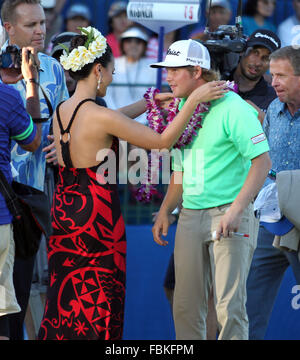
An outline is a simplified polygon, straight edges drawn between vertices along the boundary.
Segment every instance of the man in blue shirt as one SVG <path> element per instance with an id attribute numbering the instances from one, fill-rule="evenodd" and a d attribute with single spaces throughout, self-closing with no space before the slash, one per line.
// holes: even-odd
<path id="1" fill-rule="evenodd" d="M 272 161 L 272 167 L 275 172 L 300 169 L 300 49 L 287 46 L 274 52 L 270 57 L 270 72 L 273 78 L 272 83 L 278 97 L 270 104 L 263 124 L 270 148 L 270 157 Z M 247 308 L 249 320 L 249 339 L 263 339 L 265 335 L 275 299 L 285 272 L 289 265 L 292 267 L 297 284 L 300 284 L 300 263 L 296 252 L 282 252 L 272 246 L 274 236 L 262 226 L 260 227 L 257 244 L 248 278 L 247 291 Z"/>
<path id="2" fill-rule="evenodd" d="M 0 169 L 10 184 L 12 180 L 10 144 L 12 140 L 17 142 L 25 151 L 34 151 L 39 147 L 41 140 L 41 125 L 36 126 L 31 117 L 26 111 L 24 107 L 22 98 L 16 90 L 3 83 L 0 86 Z M 12 228 L 12 216 L 7 208 L 5 200 L 0 192 L 0 231 L 1 235 L 0 244 L 0 339 L 9 338 L 9 326 L 7 314 L 19 312 L 20 308 L 16 299 L 13 281 L 14 247 L 14 242 Z M 38 92 L 35 86 L 30 80 L 36 75 L 36 71 L 33 67 L 32 61 L 28 57 L 27 49 L 23 48 L 22 72 L 26 85 L 26 107 L 28 112 L 34 117 L 39 117 L 39 112 Z"/>
<path id="3" fill-rule="evenodd" d="M 53 58 L 40 52 L 44 49 L 45 29 L 45 14 L 39 0 L 32 0 L 29 2 L 25 0 L 21 0 L 13 1 L 5 0 L 1 9 L 1 16 L 3 24 L 8 35 L 8 41 L 3 45 L 2 51 L 9 45 L 16 45 L 20 48 L 27 46 L 33 47 L 38 53 L 39 69 L 39 73 L 34 83 L 39 91 L 41 119 L 43 117 L 46 121 L 42 123 L 42 135 L 41 144 L 34 153 L 27 152 L 16 143 L 12 143 L 12 150 L 11 154 L 13 166 L 19 174 L 15 180 L 43 191 L 45 183 L 45 175 L 50 176 L 46 164 L 44 148 L 49 145 L 49 141 L 48 137 L 52 121 L 52 113 L 60 102 L 68 98 L 68 94 L 63 71 L 59 63 Z M 15 333 L 10 335 L 12 339 L 23 339 L 23 323 L 30 293 L 34 263 L 35 258 L 24 261 L 16 258 L 14 273 L 14 279 L 16 292 L 18 301 L 23 311 L 13 316 L 12 324 L 11 328 Z M 13 85 L 20 94 L 25 104 L 26 95 L 25 92 L 26 87 L 25 82 L 22 80 Z"/>

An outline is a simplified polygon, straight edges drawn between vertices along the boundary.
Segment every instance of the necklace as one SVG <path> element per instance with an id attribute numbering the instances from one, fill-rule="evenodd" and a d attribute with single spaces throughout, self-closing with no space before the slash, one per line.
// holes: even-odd
<path id="1" fill-rule="evenodd" d="M 160 91 L 157 89 L 149 88 L 144 95 L 147 106 L 147 118 L 150 128 L 160 134 L 163 132 L 170 122 L 172 122 L 179 111 L 179 105 L 182 100 L 178 98 L 174 98 L 167 109 L 168 113 L 166 117 L 163 111 L 159 106 L 159 104 L 155 99 L 155 95 Z M 148 158 L 148 169 L 146 177 L 141 185 L 135 194 L 136 199 L 141 202 L 149 203 L 152 199 L 153 195 L 157 194 L 158 192 L 154 184 L 158 184 L 157 180 L 159 171 L 150 171 L 155 163 L 157 169 L 159 166 L 159 154 L 152 151 Z M 185 129 L 173 147 L 180 149 L 191 143 L 193 139 L 197 134 L 197 129 L 202 128 L 202 115 L 209 111 L 210 102 L 199 103 Z M 227 81 L 227 89 L 237 92 L 236 85 L 232 82 Z M 155 173 L 156 179 L 152 178 Z"/>
<path id="2" fill-rule="evenodd" d="M 179 105 L 182 99 L 176 98 L 170 103 L 168 109 L 168 114 L 165 120 L 162 111 L 159 106 L 157 101 L 155 101 L 155 95 L 160 91 L 157 89 L 148 89 L 144 96 L 146 100 L 148 113 L 147 118 L 150 128 L 159 133 L 162 133 L 168 125 L 168 124 L 172 122 L 179 111 Z M 195 110 L 186 128 L 176 143 L 173 147 L 179 149 L 189 144 L 197 133 L 195 130 L 202 127 L 202 115 L 208 111 L 210 103 L 200 103 Z"/>

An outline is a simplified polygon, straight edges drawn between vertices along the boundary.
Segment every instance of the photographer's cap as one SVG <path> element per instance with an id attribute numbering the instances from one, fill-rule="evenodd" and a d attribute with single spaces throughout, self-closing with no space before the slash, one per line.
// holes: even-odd
<path id="1" fill-rule="evenodd" d="M 260 224 L 265 227 L 268 231 L 275 235 L 282 236 L 286 234 L 291 231 L 294 227 L 294 226 L 284 215 L 279 221 L 275 222 L 268 222 L 260 221 Z"/>
<path id="2" fill-rule="evenodd" d="M 70 44 L 73 37 L 78 36 L 78 33 L 72 32 L 64 32 L 57 35 L 52 39 L 51 38 L 52 45 L 53 47 L 49 56 L 56 57 L 56 52 L 60 53 L 59 54 L 59 55 L 63 53 L 63 48 L 61 45 L 61 44 L 68 48 L 69 49 L 70 48 Z"/>
<path id="3" fill-rule="evenodd" d="M 216 7 L 221 7 L 230 11 L 231 11 L 231 6 L 229 1 L 227 0 L 207 0 L 207 9 L 208 11 L 211 6 L 211 8 Z"/>
<path id="4" fill-rule="evenodd" d="M 194 40 L 188 39 L 190 40 L 180 40 L 173 43 L 168 49 L 165 59 L 165 61 L 149 65 L 154 68 L 165 67 L 173 67 L 196 66 L 200 66 L 201 68 L 210 69 L 210 56 L 208 51 L 206 47 L 200 43 Z"/>
<path id="5" fill-rule="evenodd" d="M 247 41 L 246 45 L 247 47 L 260 46 L 266 47 L 271 53 L 277 50 L 281 47 L 281 42 L 278 36 L 273 32 L 269 30 L 262 29 L 258 29 L 251 34 Z"/>

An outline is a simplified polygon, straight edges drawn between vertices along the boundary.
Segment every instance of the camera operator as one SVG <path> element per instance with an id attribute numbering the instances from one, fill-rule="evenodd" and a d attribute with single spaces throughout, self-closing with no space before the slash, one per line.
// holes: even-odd
<path id="1" fill-rule="evenodd" d="M 269 69 L 269 57 L 271 53 L 280 48 L 281 42 L 277 35 L 271 31 L 262 29 L 259 29 L 252 33 L 247 41 L 245 50 L 240 59 L 236 68 L 231 75 L 231 80 L 234 80 L 238 87 L 238 94 L 251 105 L 254 106 L 259 113 L 259 120 L 262 123 L 269 104 L 276 98 L 276 93 L 272 86 L 265 80 L 264 76 Z"/>
<path id="2" fill-rule="evenodd" d="M 231 6 L 229 0 L 207 0 L 206 5 L 206 18 L 208 21 L 208 28 L 209 32 L 216 32 L 220 25 L 225 25 L 229 24 L 232 14 Z M 204 41 L 208 39 L 208 35 L 205 32 L 204 26 L 198 26 L 191 32 L 190 36 L 192 39 Z"/>
<path id="3" fill-rule="evenodd" d="M 29 51 L 34 54 L 35 50 L 31 48 L 22 48 L 22 59 L 21 76 L 24 80 L 26 85 L 26 111 L 22 99 L 16 90 L 3 83 L 0 84 L 0 169 L 10 184 L 12 180 L 12 176 L 10 162 L 11 160 L 10 147 L 11 140 L 14 139 L 24 150 L 32 152 L 36 150 L 40 145 L 41 139 L 41 124 L 35 125 L 32 118 L 40 118 L 39 94 L 35 85 L 31 80 L 37 76 L 37 70 L 32 57 L 29 55 Z M 9 339 L 9 319 L 7 314 L 19 312 L 20 308 L 16 299 L 13 281 L 14 248 L 14 242 L 11 222 L 12 218 L 5 201 L 0 191 L 0 231 L 1 235 L 0 248 L 0 340 Z"/>
<path id="4" fill-rule="evenodd" d="M 68 94 L 63 71 L 59 63 L 51 57 L 42 53 L 44 47 L 45 33 L 45 14 L 39 0 L 4 0 L 1 10 L 1 15 L 2 21 L 8 36 L 8 41 L 3 45 L 2 50 L 4 53 L 8 45 L 16 45 L 19 49 L 29 46 L 35 49 L 35 56 L 36 60 L 39 64 L 39 72 L 32 80 L 32 84 L 39 92 L 41 117 L 43 121 L 41 125 L 42 131 L 41 144 L 34 153 L 30 153 L 23 149 L 16 143 L 12 143 L 11 156 L 13 165 L 18 173 L 16 180 L 22 183 L 46 192 L 49 197 L 49 201 L 51 201 L 51 190 L 54 186 L 53 181 L 53 173 L 51 169 L 46 167 L 45 152 L 42 150 L 49 145 L 49 132 L 51 127 L 53 111 L 60 102 L 68 98 Z M 11 332 L 10 339 L 23 339 L 23 324 L 29 298 L 35 257 L 28 260 L 15 259 L 14 274 L 14 283 L 18 302 L 22 309 L 21 313 L 10 315 Z M 15 84 L 11 85 L 18 91 L 25 103 L 26 97 L 26 84 L 24 80 L 20 80 Z"/>

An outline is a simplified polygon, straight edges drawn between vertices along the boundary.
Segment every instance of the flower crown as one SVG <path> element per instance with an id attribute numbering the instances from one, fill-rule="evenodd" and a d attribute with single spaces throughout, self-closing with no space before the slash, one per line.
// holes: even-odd
<path id="1" fill-rule="evenodd" d="M 81 32 L 81 35 L 86 35 L 88 39 L 87 40 L 84 45 L 74 49 L 69 53 L 69 49 L 62 44 L 60 44 L 64 51 L 60 58 L 60 62 L 65 70 L 71 70 L 75 72 L 83 68 L 86 64 L 93 63 L 95 59 L 101 57 L 105 52 L 107 47 L 107 43 L 105 37 L 96 29 L 90 26 L 86 28 L 79 28 Z"/>

